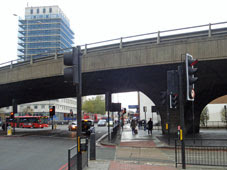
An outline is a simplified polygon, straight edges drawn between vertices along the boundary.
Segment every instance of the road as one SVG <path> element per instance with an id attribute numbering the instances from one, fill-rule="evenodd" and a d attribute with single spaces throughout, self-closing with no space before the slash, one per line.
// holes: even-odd
<path id="1" fill-rule="evenodd" d="M 58 170 L 67 163 L 67 150 L 71 147 L 76 144 L 76 132 L 68 132 L 68 125 L 62 125 L 57 127 L 57 129 L 52 131 L 51 127 L 43 129 L 22 129 L 16 128 L 16 136 L 5 136 L 1 130 L 0 135 L 0 170 L 11 170 L 15 169 L 20 170 L 30 169 L 35 170 L 45 169 L 52 170 Z M 115 150 L 114 148 L 96 147 L 97 159 L 110 159 L 108 160 L 114 159 Z M 98 140 L 103 134 L 107 133 L 107 127 L 96 127 L 96 140 Z"/>

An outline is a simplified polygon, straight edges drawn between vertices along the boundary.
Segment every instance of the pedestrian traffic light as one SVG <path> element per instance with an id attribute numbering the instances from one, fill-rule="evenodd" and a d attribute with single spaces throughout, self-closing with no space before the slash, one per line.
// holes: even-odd
<path id="1" fill-rule="evenodd" d="M 10 114 L 10 118 L 13 119 L 14 119 L 14 112 L 11 112 Z"/>
<path id="2" fill-rule="evenodd" d="M 161 91 L 160 94 L 160 101 L 161 105 L 165 105 L 166 104 L 167 92 L 165 91 Z"/>
<path id="3" fill-rule="evenodd" d="M 70 67 L 66 67 L 64 70 L 64 77 L 65 81 L 69 82 L 73 82 L 74 84 L 78 84 L 79 82 L 79 58 L 81 54 L 79 45 L 78 47 L 73 47 L 72 50 L 73 48 L 72 52 L 63 54 L 64 61 L 64 65 L 67 66 L 72 66 Z"/>
<path id="4" fill-rule="evenodd" d="M 187 92 L 186 96 L 188 101 L 194 101 L 195 94 L 194 87 L 195 82 L 198 80 L 198 77 L 196 77 L 193 75 L 197 72 L 198 68 L 194 68 L 194 67 L 198 62 L 198 60 L 197 59 L 193 59 L 193 58 L 190 54 L 186 54 L 186 62 L 185 60 L 186 66 L 186 89 L 187 87 L 186 94 Z"/>
<path id="5" fill-rule="evenodd" d="M 55 106 L 51 106 L 53 107 L 50 107 L 49 111 L 50 117 L 53 117 L 55 114 Z"/>
<path id="6" fill-rule="evenodd" d="M 178 94 L 171 94 L 170 97 L 170 108 L 175 109 L 178 107 Z"/>

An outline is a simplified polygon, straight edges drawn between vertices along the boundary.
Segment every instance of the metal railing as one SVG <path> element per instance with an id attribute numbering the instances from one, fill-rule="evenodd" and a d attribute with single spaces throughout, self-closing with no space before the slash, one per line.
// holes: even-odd
<path id="1" fill-rule="evenodd" d="M 227 128 L 227 122 L 225 121 L 208 121 L 203 124 L 200 123 L 200 127 L 203 128 Z"/>
<path id="2" fill-rule="evenodd" d="M 194 144 L 193 141 L 195 139 L 185 139 L 185 164 L 187 165 L 191 165 L 212 166 L 222 166 L 226 167 L 227 165 L 227 139 L 196 139 Z M 175 160 L 176 168 L 178 164 L 182 164 L 181 151 L 182 153 L 181 146 L 181 141 L 177 139 L 175 141 Z"/>
<path id="3" fill-rule="evenodd" d="M 180 40 L 189 38 L 204 37 L 211 37 L 215 35 L 222 35 L 227 33 L 227 26 L 227 22 L 221 22 L 217 23 L 211 23 L 203 25 L 194 26 L 175 29 L 160 31 L 143 34 L 117 38 L 108 40 L 91 43 L 86 44 L 84 45 L 80 45 L 83 53 L 85 54 L 93 52 L 97 52 L 116 49 L 121 49 L 127 47 L 138 45 L 151 44 L 158 44 L 171 41 L 174 40 Z M 44 60 L 56 58 L 61 57 L 64 52 L 68 52 L 72 48 L 67 48 L 69 49 L 65 49 L 59 50 L 54 53 L 44 53 L 31 56 L 27 60 L 23 60 L 19 59 L 3 63 L 0 64 L 0 70 L 3 68 L 12 68 L 16 66 L 28 64 L 31 64 L 37 61 Z"/>
<path id="4" fill-rule="evenodd" d="M 77 170 L 77 145 L 74 146 L 68 149 L 68 170 Z M 87 147 L 87 151 L 83 151 L 82 154 L 82 168 L 85 168 L 83 167 L 88 166 L 88 149 Z"/>
<path id="5" fill-rule="evenodd" d="M 120 128 L 120 124 L 116 123 L 113 128 L 111 134 L 111 140 L 115 139 L 116 136 Z"/>

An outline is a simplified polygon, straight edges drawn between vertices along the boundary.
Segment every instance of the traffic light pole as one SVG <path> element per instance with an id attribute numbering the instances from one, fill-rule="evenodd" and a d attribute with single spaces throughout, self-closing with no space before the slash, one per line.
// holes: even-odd
<path id="1" fill-rule="evenodd" d="M 111 98 L 111 93 L 110 92 L 106 92 L 105 97 L 106 101 L 105 99 L 106 105 L 106 110 L 108 113 L 108 141 L 110 141 L 110 129 L 109 122 L 110 114 L 109 116 L 110 112 Z"/>
<path id="2" fill-rule="evenodd" d="M 54 126 L 53 119 L 53 115 L 52 118 L 52 131 L 54 128 L 53 129 Z"/>
<path id="3" fill-rule="evenodd" d="M 169 128 L 170 128 L 169 124 L 170 120 L 168 119 L 170 119 L 169 106 L 170 101 L 170 97 L 168 89 L 167 90 L 166 101 L 166 105 L 167 117 L 167 121 L 168 127 L 167 125 L 168 129 L 167 128 L 168 132 L 168 145 L 170 145 L 170 132 Z"/>
<path id="4" fill-rule="evenodd" d="M 182 160 L 182 169 L 186 169 L 185 158 L 185 148 L 184 133 L 185 128 L 184 127 L 184 104 L 183 89 L 182 76 L 183 78 L 182 73 L 182 66 L 178 66 L 179 82 L 179 99 L 180 103 L 179 101 L 180 107 L 180 123 L 182 132 L 181 136 L 182 135 L 180 139 L 181 141 L 181 153 L 182 155 L 181 154 Z"/>
<path id="5" fill-rule="evenodd" d="M 15 113 L 17 113 L 17 103 L 15 99 L 12 100 L 13 108 L 13 115 L 14 113 L 13 122 L 14 126 L 13 127 L 13 135 L 15 135 L 15 128 L 16 124 L 15 119 Z"/>
<path id="6" fill-rule="evenodd" d="M 195 120 L 194 111 L 194 101 L 192 101 L 192 109 L 193 123 L 193 141 L 195 145 L 195 122 L 194 118 Z"/>
<path id="7" fill-rule="evenodd" d="M 81 65 L 81 54 L 80 54 L 76 57 L 78 57 L 78 78 L 79 82 L 76 86 L 77 100 L 77 170 L 82 170 L 82 153 L 80 148 L 81 138 L 82 125 L 81 116 L 81 105 L 82 89 L 82 82 Z M 80 46 L 79 48 L 79 53 L 80 51 Z"/>

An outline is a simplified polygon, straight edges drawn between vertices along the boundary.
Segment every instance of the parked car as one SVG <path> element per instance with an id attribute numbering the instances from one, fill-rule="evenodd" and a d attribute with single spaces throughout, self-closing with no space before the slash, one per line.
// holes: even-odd
<path id="1" fill-rule="evenodd" d="M 102 119 L 98 121 L 98 126 L 106 126 L 107 122 L 105 119 Z"/>
<path id="2" fill-rule="evenodd" d="M 70 123 L 68 127 L 69 131 L 76 131 L 77 129 L 77 121 L 74 121 Z"/>
<path id="3" fill-rule="evenodd" d="M 95 133 L 94 121 L 90 119 L 82 119 L 82 132 L 83 132 L 88 135 L 92 134 L 90 133 Z"/>

